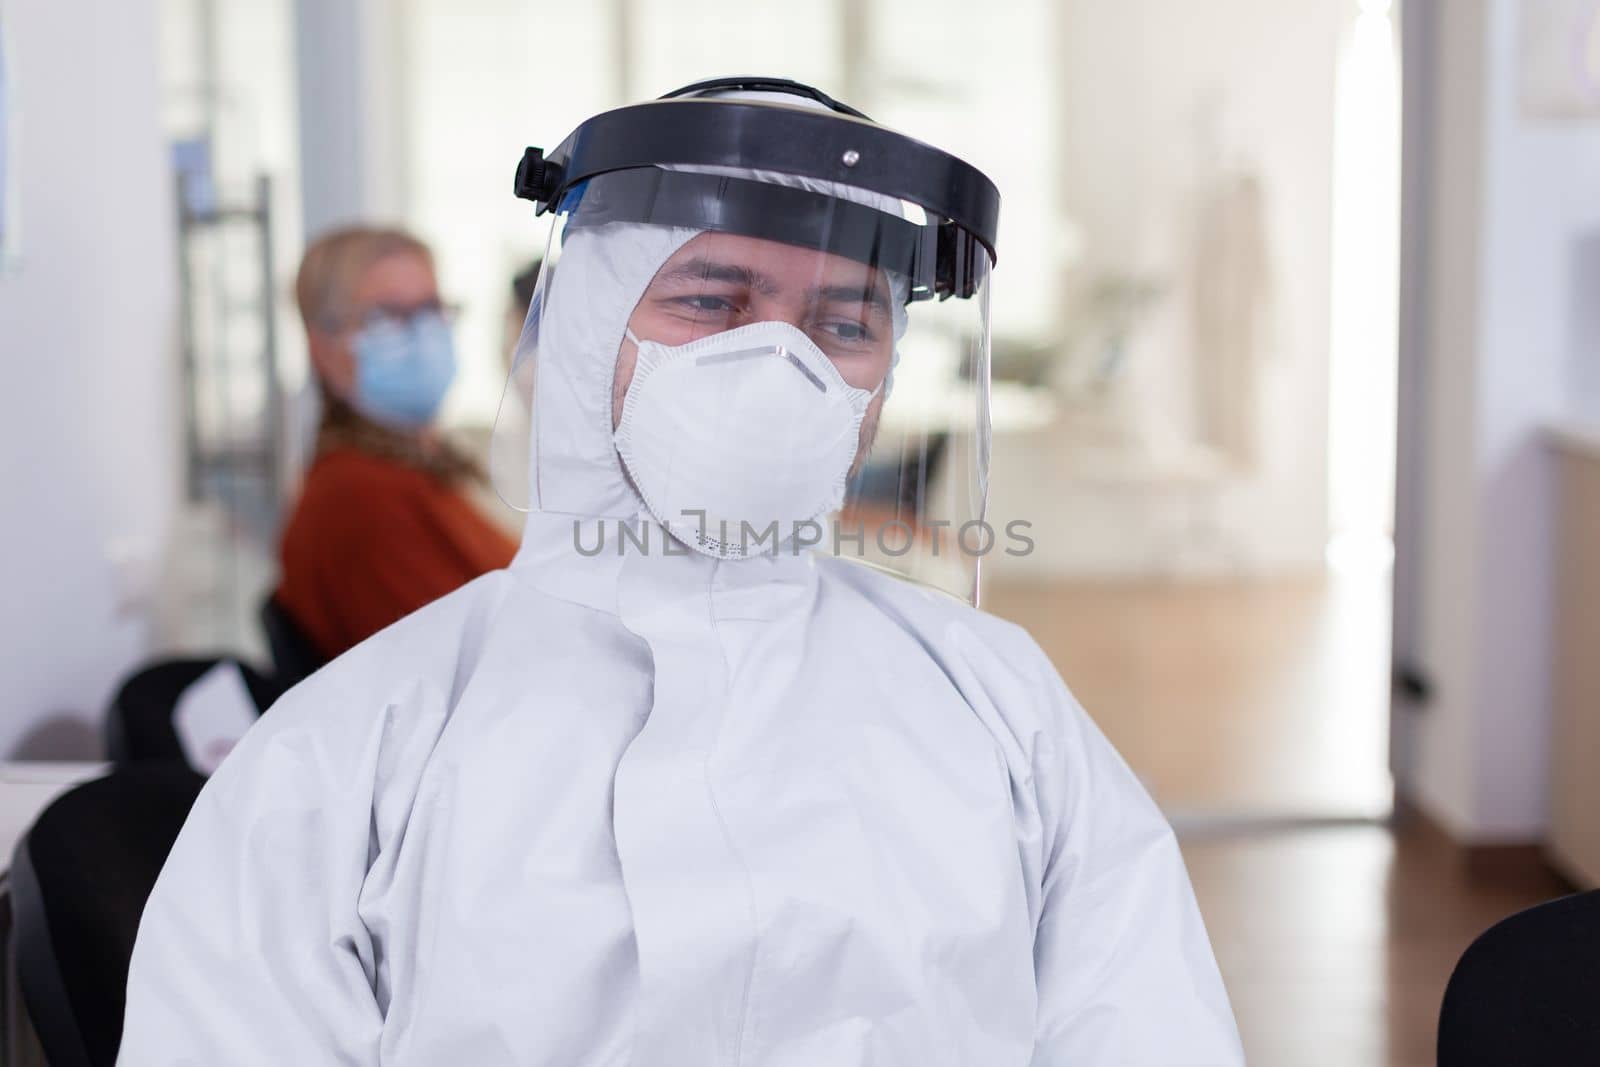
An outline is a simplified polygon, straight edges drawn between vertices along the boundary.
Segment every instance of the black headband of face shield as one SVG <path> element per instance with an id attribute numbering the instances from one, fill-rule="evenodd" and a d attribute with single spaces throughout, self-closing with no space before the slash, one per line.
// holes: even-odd
<path id="1" fill-rule="evenodd" d="M 811 86 L 788 79 L 762 76 L 735 76 L 700 81 L 664 94 L 659 99 L 670 99 L 713 95 L 738 91 L 780 93 L 808 98 L 838 113 L 871 122 L 867 115 Z"/>
<path id="2" fill-rule="evenodd" d="M 547 157 L 541 149 L 527 148 L 516 172 L 515 195 L 533 201 L 541 214 L 564 205 L 568 191 L 600 175 L 668 166 L 733 168 L 742 171 L 768 171 L 841 184 L 921 206 L 929 215 L 931 237 L 932 261 L 931 279 L 923 295 L 970 297 L 993 261 L 1000 195 L 992 182 L 977 169 L 950 154 L 848 113 L 704 96 L 673 97 L 607 112 L 585 121 Z M 795 92 L 787 83 L 756 79 L 726 80 L 689 87 L 694 90 L 756 88 Z"/>
<path id="3" fill-rule="evenodd" d="M 597 176 L 568 191 L 559 210 L 570 215 L 569 230 L 625 222 L 724 232 L 819 250 L 899 274 L 910 280 L 908 300 L 929 299 L 940 290 L 937 276 L 938 234 L 934 226 L 921 226 L 861 204 L 802 189 L 727 176 L 644 167 Z"/>

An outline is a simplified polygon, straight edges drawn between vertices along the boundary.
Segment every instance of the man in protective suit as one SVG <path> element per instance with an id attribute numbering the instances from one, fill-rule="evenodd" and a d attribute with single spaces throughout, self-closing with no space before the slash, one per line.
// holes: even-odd
<path id="1" fill-rule="evenodd" d="M 792 82 L 730 78 L 590 119 L 549 156 L 529 149 L 517 187 L 556 223 L 512 380 L 532 388 L 526 533 L 517 560 L 371 638 L 289 693 L 245 738 L 202 793 L 147 906 L 134 955 L 121 1063 L 741 1067 L 1111 1067 L 1232 1067 L 1243 1062 L 1229 1006 L 1171 829 L 1025 633 L 958 600 L 848 559 L 871 533 L 836 525 L 868 452 L 914 469 L 935 435 L 970 430 L 937 484 L 907 496 L 904 524 L 923 551 L 952 550 L 939 530 L 980 524 L 987 451 L 987 293 L 999 197 L 978 171 Z M 944 416 L 954 396 L 975 405 L 965 424 Z"/>

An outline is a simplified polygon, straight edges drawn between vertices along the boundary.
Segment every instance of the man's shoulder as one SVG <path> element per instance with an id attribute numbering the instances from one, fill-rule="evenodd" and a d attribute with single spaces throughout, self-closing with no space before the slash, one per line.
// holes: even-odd
<path id="1" fill-rule="evenodd" d="M 1064 767 L 1088 780 L 1112 781 L 1111 776 L 1087 768 L 1116 768 L 1114 778 L 1137 785 L 1042 648 L 1024 628 L 948 595 L 849 561 L 818 560 L 824 586 L 838 594 L 832 597 L 834 618 L 823 621 L 830 631 L 864 633 L 860 627 L 886 625 L 914 638 L 915 648 L 901 644 L 902 652 L 917 659 L 916 667 L 931 666 L 943 675 L 989 731 L 1018 781 L 1034 781 L 1037 768 L 1050 768 L 1050 789 L 1060 789 Z M 857 641 L 881 658 L 890 644 L 880 641 Z"/>
<path id="2" fill-rule="evenodd" d="M 450 693 L 463 674 L 471 670 L 482 650 L 484 637 L 513 589 L 514 581 L 506 572 L 490 572 L 424 606 L 359 642 L 288 691 L 263 721 L 272 720 L 279 729 L 292 730 L 301 724 L 323 733 L 332 731 L 331 723 L 343 720 L 359 725 L 384 708 L 402 707 L 414 702 L 418 692 Z"/>
<path id="3" fill-rule="evenodd" d="M 935 587 L 864 564 L 844 559 L 818 557 L 817 565 L 824 585 L 848 590 L 886 609 L 927 626 L 955 625 L 970 628 L 1003 643 L 1021 642 L 1035 648 L 1032 638 L 1022 627 L 984 611 L 967 600 Z"/>

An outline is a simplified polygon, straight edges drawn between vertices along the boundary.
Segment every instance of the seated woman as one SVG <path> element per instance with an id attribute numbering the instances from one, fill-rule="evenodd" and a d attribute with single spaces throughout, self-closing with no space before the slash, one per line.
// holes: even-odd
<path id="1" fill-rule="evenodd" d="M 392 623 L 484 573 L 509 565 L 516 543 L 471 504 L 465 492 L 482 479 L 479 465 L 443 440 L 433 421 L 456 369 L 449 317 L 439 298 L 431 252 L 420 240 L 398 230 L 355 227 L 328 233 L 309 246 L 297 276 L 296 297 L 307 332 L 310 360 L 325 403 L 313 460 L 281 542 L 282 580 L 273 598 L 321 654 L 329 660 Z"/>

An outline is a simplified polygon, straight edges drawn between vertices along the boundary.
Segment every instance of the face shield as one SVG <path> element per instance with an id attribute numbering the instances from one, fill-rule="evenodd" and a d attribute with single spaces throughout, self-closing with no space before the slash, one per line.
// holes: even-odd
<path id="1" fill-rule="evenodd" d="M 531 148 L 519 171 L 518 191 L 553 217 L 544 265 L 518 345 L 495 433 L 490 462 L 497 490 L 512 507 L 582 521 L 652 519 L 671 533 L 672 548 L 732 560 L 816 551 L 862 562 L 970 597 L 982 558 L 1004 546 L 984 521 L 989 443 L 988 287 L 998 196 L 982 174 L 943 152 L 788 90 L 671 98 L 591 118 L 548 157 Z M 627 551 L 665 551 L 633 541 Z"/>

